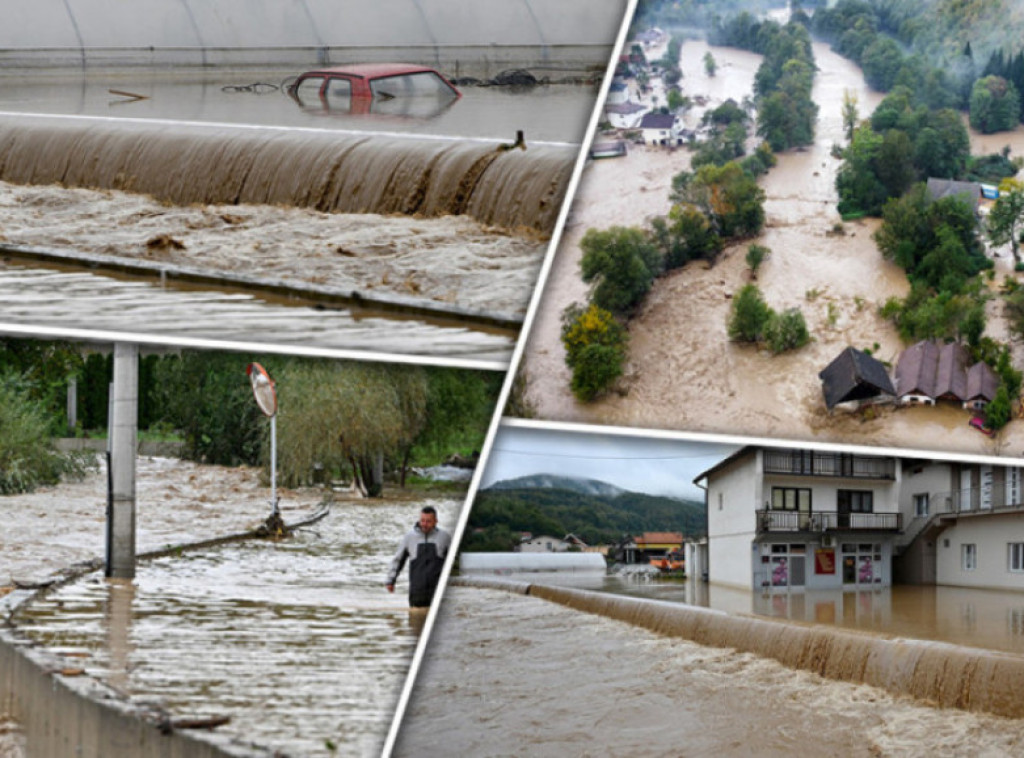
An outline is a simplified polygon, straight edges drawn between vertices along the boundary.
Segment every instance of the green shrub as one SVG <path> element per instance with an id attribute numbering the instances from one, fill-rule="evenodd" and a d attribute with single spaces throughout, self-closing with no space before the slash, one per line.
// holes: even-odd
<path id="1" fill-rule="evenodd" d="M 748 284 L 741 289 L 733 299 L 729 320 L 727 328 L 730 339 L 737 341 L 757 342 L 761 340 L 764 334 L 766 326 L 774 314 L 765 302 L 759 289 L 754 284 Z"/>
<path id="2" fill-rule="evenodd" d="M 802 311 L 793 308 L 777 314 L 773 313 L 765 325 L 764 338 L 772 352 L 776 354 L 801 347 L 810 341 L 810 337 Z"/>
<path id="3" fill-rule="evenodd" d="M 30 492 L 39 486 L 55 484 L 64 476 L 81 478 L 89 469 L 97 467 L 95 456 L 90 453 L 61 453 L 53 449 L 50 436 L 51 421 L 40 402 L 31 400 L 20 379 L 12 375 L 0 376 L 0 495 Z"/>
<path id="4" fill-rule="evenodd" d="M 574 304 L 563 312 L 562 341 L 566 351 L 566 363 L 572 369 L 571 390 L 578 399 L 587 403 L 609 387 L 621 376 L 626 356 L 627 336 L 624 328 L 619 324 L 611 313 L 593 304 L 584 309 Z"/>

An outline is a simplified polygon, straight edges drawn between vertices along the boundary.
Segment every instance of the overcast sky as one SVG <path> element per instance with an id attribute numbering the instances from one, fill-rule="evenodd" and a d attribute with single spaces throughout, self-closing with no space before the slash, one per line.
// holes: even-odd
<path id="1" fill-rule="evenodd" d="M 502 427 L 499 431 L 482 479 L 482 486 L 486 487 L 498 481 L 542 473 L 600 480 L 636 492 L 692 499 L 703 500 L 703 491 L 691 483 L 696 476 L 733 452 L 738 447 L 701 442 L 642 438 L 637 437 L 509 427 Z"/>

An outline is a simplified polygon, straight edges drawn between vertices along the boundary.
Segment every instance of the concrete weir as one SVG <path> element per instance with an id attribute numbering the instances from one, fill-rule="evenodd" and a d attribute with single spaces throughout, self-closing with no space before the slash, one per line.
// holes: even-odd
<path id="1" fill-rule="evenodd" d="M 533 596 L 642 627 L 659 634 L 684 638 L 700 644 L 752 653 L 835 680 L 867 684 L 942 707 L 951 707 L 1012 718 L 1024 718 L 1024 657 L 1001 652 L 958 646 L 941 642 L 886 637 L 825 626 L 732 615 L 710 609 L 547 585 L 512 583 L 503 588 L 501 580 L 490 578 L 484 581 L 462 577 L 459 584 L 506 590 Z"/>
<path id="2" fill-rule="evenodd" d="M 0 711 L 19 722 L 26 737 L 28 756 L 76 756 L 82 758 L 269 758 L 280 753 L 207 729 L 188 729 L 159 708 L 131 701 L 126 694 L 87 675 L 84 670 L 19 635 L 10 618 L 20 605 L 31 601 L 41 590 L 17 590 L 0 600 Z M 143 554 L 138 558 L 158 558 L 187 549 L 206 547 L 235 540 L 265 536 L 265 531 L 258 529 L 251 532 L 225 536 Z M 101 567 L 103 561 L 95 561 L 69 568 L 53 585 L 65 583 Z M 289 529 L 313 523 L 330 513 L 328 508 L 321 508 L 296 523 L 287 525 Z"/>

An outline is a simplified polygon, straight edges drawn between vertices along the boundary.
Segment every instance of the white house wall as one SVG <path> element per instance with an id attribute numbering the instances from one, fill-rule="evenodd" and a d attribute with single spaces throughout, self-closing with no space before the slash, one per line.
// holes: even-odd
<path id="1" fill-rule="evenodd" d="M 961 517 L 954 526 L 946 529 L 937 537 L 937 584 L 965 587 L 1024 590 L 1024 573 L 1009 571 L 1008 543 L 1024 543 L 1024 512 Z M 977 567 L 973 570 L 963 570 L 962 565 L 962 547 L 966 544 L 976 544 Z"/>
<path id="2" fill-rule="evenodd" d="M 897 513 L 900 509 L 895 482 L 889 481 L 883 482 L 873 479 L 838 479 L 808 476 L 793 476 L 772 474 L 765 477 L 763 496 L 759 508 L 764 509 L 770 506 L 773 487 L 783 487 L 812 489 L 811 512 L 821 511 L 834 512 L 838 510 L 838 490 L 869 491 L 873 493 L 873 513 Z"/>
<path id="3" fill-rule="evenodd" d="M 760 452 L 751 451 L 742 458 L 728 464 L 715 474 L 708 488 L 709 578 L 711 582 L 747 588 L 751 587 L 751 563 L 749 557 L 752 551 L 752 543 L 756 533 L 756 512 L 762 499 L 761 484 L 762 457 Z"/>

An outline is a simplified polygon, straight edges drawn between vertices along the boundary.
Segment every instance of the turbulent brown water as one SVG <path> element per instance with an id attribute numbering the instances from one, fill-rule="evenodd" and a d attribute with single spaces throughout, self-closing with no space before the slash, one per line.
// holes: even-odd
<path id="1" fill-rule="evenodd" d="M 329 211 L 437 216 L 464 213 L 483 223 L 509 228 L 525 227 L 547 233 L 553 229 L 571 172 L 575 146 L 532 145 L 525 150 L 501 150 L 496 142 L 355 135 L 316 130 L 297 130 L 165 122 L 6 114 L 0 118 L 0 179 L 19 184 L 62 184 L 66 186 L 130 190 L 176 204 L 211 203 L 281 204 Z"/>
<path id="2" fill-rule="evenodd" d="M 953 756 L 964 755 L 1017 756 L 1024 742 L 1024 721 L 932 706 L 867 685 L 827 679 L 753 654 L 717 646 L 705 646 L 530 597 L 473 588 L 452 587 L 447 591 L 431 642 L 431 655 L 424 659 L 405 717 L 394 755 L 436 754 L 579 756 L 598 754 L 616 756 L 786 756 L 810 754 L 856 756 L 904 755 Z"/>

